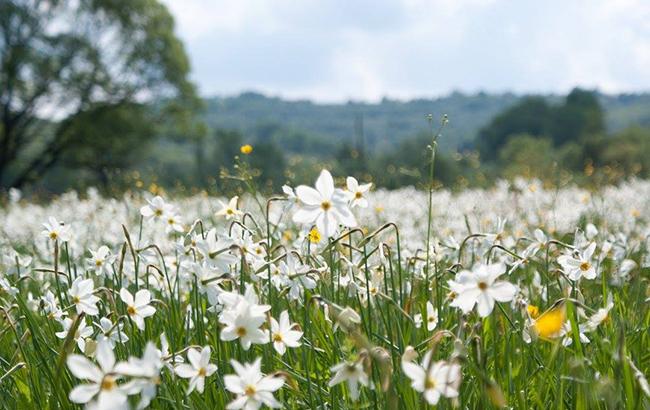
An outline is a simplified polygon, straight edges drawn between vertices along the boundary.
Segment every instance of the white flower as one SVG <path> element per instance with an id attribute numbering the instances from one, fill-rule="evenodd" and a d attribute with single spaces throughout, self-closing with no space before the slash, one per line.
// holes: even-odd
<path id="1" fill-rule="evenodd" d="M 288 311 L 284 310 L 280 315 L 280 319 L 279 323 L 272 317 L 270 318 L 271 324 L 271 337 L 275 349 L 280 355 L 284 355 L 287 347 L 295 348 L 300 346 L 299 340 L 303 334 L 303 331 L 293 330 L 293 329 L 297 324 L 291 324 L 289 318 Z"/>
<path id="2" fill-rule="evenodd" d="M 93 398 L 97 398 L 92 407 L 106 409 L 128 409 L 127 394 L 116 382 L 121 376 L 115 372 L 115 357 L 113 352 L 107 343 L 102 342 L 98 344 L 95 357 L 99 367 L 95 365 L 84 356 L 75 354 L 69 356 L 67 360 L 68 367 L 73 375 L 79 379 L 88 380 L 90 383 L 78 385 L 69 393 L 69 399 L 75 403 L 89 403 Z"/>
<path id="3" fill-rule="evenodd" d="M 102 246 L 96 251 L 90 250 L 91 258 L 87 258 L 87 264 L 89 269 L 94 271 L 98 275 L 103 274 L 109 272 L 109 268 L 111 263 L 115 260 L 115 256 L 110 255 L 110 249 L 106 246 Z"/>
<path id="4" fill-rule="evenodd" d="M 123 287 L 120 291 L 121 300 L 127 305 L 127 313 L 131 319 L 135 322 L 136 326 L 141 330 L 145 330 L 145 324 L 144 319 L 155 314 L 156 309 L 152 306 L 150 306 L 151 299 L 151 295 L 149 291 L 145 289 L 140 290 L 136 293 L 134 298 L 130 292 Z"/>
<path id="5" fill-rule="evenodd" d="M 269 342 L 268 331 L 259 329 L 266 320 L 266 316 L 260 312 L 256 306 L 249 303 L 245 300 L 240 300 L 238 304 L 232 309 L 225 310 L 220 316 L 219 321 L 226 326 L 222 330 L 220 336 L 221 340 L 226 341 L 239 340 L 244 350 L 248 350 L 253 343 L 258 344 L 264 344 Z"/>
<path id="6" fill-rule="evenodd" d="M 214 214 L 217 216 L 225 216 L 227 220 L 229 220 L 237 216 L 243 215 L 243 212 L 239 210 L 237 206 L 238 200 L 238 195 L 229 200 L 228 204 L 224 203 L 223 201 L 219 200 L 220 206 L 221 204 L 221 209 Z"/>
<path id="7" fill-rule="evenodd" d="M 69 241 L 72 237 L 72 233 L 70 227 L 62 223 L 58 222 L 56 218 L 52 217 L 48 218 L 48 223 L 44 223 L 43 226 L 46 229 L 42 231 L 43 235 L 48 237 L 53 241 L 57 241 L 65 242 Z"/>
<path id="8" fill-rule="evenodd" d="M 584 251 L 575 253 L 575 255 L 563 255 L 558 258 L 558 262 L 562 267 L 564 271 L 571 280 L 576 281 L 583 277 L 587 279 L 594 279 L 597 274 L 595 267 L 592 262 L 591 259 L 596 248 L 596 243 L 592 242 Z"/>
<path id="9" fill-rule="evenodd" d="M 123 332 L 123 328 L 124 324 L 120 321 L 118 324 L 114 324 L 109 318 L 102 317 L 99 322 L 100 333 L 97 337 L 97 342 L 105 341 L 109 344 L 112 349 L 115 347 L 115 343 L 118 342 L 124 343 L 129 340 L 128 336 Z"/>
<path id="10" fill-rule="evenodd" d="M 179 232 L 179 233 L 184 231 L 184 229 L 180 221 L 180 217 L 177 215 L 173 213 L 169 213 L 166 217 L 166 233 Z"/>
<path id="11" fill-rule="evenodd" d="M 122 388 L 130 394 L 141 394 L 141 400 L 136 409 L 145 409 L 156 395 L 160 372 L 163 366 L 162 355 L 152 342 L 148 342 L 142 358 L 133 357 L 129 357 L 128 362 L 117 363 L 115 371 L 123 375 L 136 377 L 124 385 Z"/>
<path id="12" fill-rule="evenodd" d="M 412 381 L 411 385 L 413 389 L 424 394 L 425 399 L 429 404 L 433 405 L 437 404 L 441 396 L 452 398 L 458 396 L 458 385 L 460 382 L 460 365 L 453 363 L 448 363 L 442 360 L 431 364 L 432 351 L 429 351 L 425 356 L 421 366 L 408 360 L 402 360 L 402 368 L 405 374 Z"/>
<path id="13" fill-rule="evenodd" d="M 73 339 L 76 343 L 80 351 L 84 353 L 86 346 L 86 338 L 90 337 L 93 333 L 92 327 L 87 327 L 85 319 L 82 319 L 79 324 L 73 336 Z M 63 331 L 54 333 L 59 339 L 65 339 L 68 335 L 70 331 L 73 324 L 73 320 L 69 318 L 64 318 L 61 323 L 63 327 Z"/>
<path id="14" fill-rule="evenodd" d="M 79 315 L 82 311 L 91 316 L 97 315 L 99 311 L 96 305 L 99 300 L 99 298 L 93 295 L 94 289 L 94 284 L 92 279 L 84 279 L 81 277 L 77 277 L 73 282 L 71 287 L 68 292 L 72 299 L 72 303 L 76 306 L 76 310 Z"/>
<path id="15" fill-rule="evenodd" d="M 586 327 L 590 332 L 594 330 L 609 318 L 609 313 L 614 305 L 611 293 L 608 296 L 608 300 L 606 306 L 597 310 L 594 314 L 590 316 L 587 322 Z"/>
<path id="16" fill-rule="evenodd" d="M 282 407 L 281 403 L 274 398 L 273 393 L 283 387 L 284 381 L 282 378 L 271 376 L 264 376 L 261 372 L 261 358 L 257 358 L 252 364 L 241 364 L 235 360 L 231 360 L 231 364 L 237 375 L 226 375 L 224 378 L 224 383 L 227 390 L 237 395 L 236 399 L 228 404 L 226 408 L 230 410 L 242 409 L 251 410 L 259 409 L 263 404 L 271 408 L 278 408 Z"/>
<path id="17" fill-rule="evenodd" d="M 331 372 L 336 372 L 328 384 L 330 388 L 342 382 L 347 382 L 347 384 L 351 398 L 356 401 L 359 397 L 359 390 L 358 385 L 361 384 L 367 387 L 369 386 L 369 379 L 363 368 L 361 361 L 355 362 L 343 362 L 336 365 L 331 368 Z"/>
<path id="18" fill-rule="evenodd" d="M 204 390 L 205 378 L 210 376 L 217 370 L 217 366 L 210 363 L 211 350 L 210 346 L 205 346 L 200 353 L 196 350 L 190 347 L 187 352 L 187 356 L 190 364 L 180 364 L 176 366 L 175 371 L 177 375 L 183 378 L 190 378 L 187 394 L 189 394 L 196 389 L 201 394 Z"/>
<path id="19" fill-rule="evenodd" d="M 364 195 L 371 189 L 372 183 L 370 183 L 359 185 L 358 181 L 353 177 L 347 177 L 346 181 L 347 185 L 347 193 L 352 207 L 358 206 L 362 208 L 367 208 L 368 202 Z"/>
<path id="20" fill-rule="evenodd" d="M 478 312 L 481 317 L 487 317 L 493 310 L 495 301 L 502 302 L 506 302 L 511 301 L 517 292 L 517 288 L 509 282 L 495 280 L 506 271 L 504 264 L 496 264 L 486 265 L 480 264 L 475 267 L 473 272 L 465 270 L 458 273 L 455 281 L 450 281 L 450 287 L 458 294 L 455 299 L 451 302 L 451 306 L 458 307 L 465 313 L 469 313 L 476 303 Z"/>
<path id="21" fill-rule="evenodd" d="M 162 197 L 157 196 L 152 199 L 147 201 L 148 205 L 141 207 L 140 212 L 143 217 L 148 218 L 160 218 L 168 215 L 173 213 L 173 206 L 170 204 L 166 204 Z"/>
<path id="22" fill-rule="evenodd" d="M 430 301 L 427 301 L 426 307 L 427 311 L 427 330 L 429 331 L 433 331 L 437 326 L 439 318 L 437 309 L 435 309 Z"/>
<path id="23" fill-rule="evenodd" d="M 347 196 L 341 189 L 335 188 L 332 176 L 327 170 L 323 170 L 317 180 L 315 185 L 316 189 L 303 185 L 296 187 L 296 193 L 300 201 L 299 209 L 294 213 L 293 218 L 294 222 L 302 224 L 316 224 L 318 230 L 326 237 L 331 237 L 335 235 L 338 229 L 339 224 L 349 227 L 356 227 L 356 221 L 348 206 Z"/>

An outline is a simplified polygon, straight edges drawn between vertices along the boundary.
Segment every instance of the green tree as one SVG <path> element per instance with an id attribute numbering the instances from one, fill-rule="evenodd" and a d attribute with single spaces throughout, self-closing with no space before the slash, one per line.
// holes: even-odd
<path id="1" fill-rule="evenodd" d="M 2 0 L 0 4 L 0 187 L 20 186 L 37 179 L 64 156 L 72 151 L 96 145 L 91 151 L 118 149 L 111 158 L 117 159 L 122 144 L 115 144 L 124 135 L 101 133 L 95 138 L 79 138 L 92 129 L 91 118 L 101 112 L 102 121 L 108 121 L 107 113 L 120 113 L 113 120 L 133 123 L 148 121 L 159 123 L 181 108 L 194 109 L 199 105 L 193 85 L 188 81 L 189 63 L 182 44 L 174 34 L 174 21 L 167 9 L 156 0 L 93 0 L 83 1 L 61 0 Z M 168 104 L 157 110 L 137 109 L 127 115 L 123 114 L 137 102 L 152 101 L 157 98 L 167 101 L 183 101 L 175 106 Z M 138 145 L 139 140 L 129 135 L 128 140 Z M 98 139 L 111 138 L 112 145 Z"/>

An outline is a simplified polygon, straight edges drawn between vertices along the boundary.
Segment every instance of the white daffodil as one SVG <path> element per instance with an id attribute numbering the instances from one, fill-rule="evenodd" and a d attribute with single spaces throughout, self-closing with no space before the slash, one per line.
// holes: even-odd
<path id="1" fill-rule="evenodd" d="M 332 176 L 327 170 L 323 170 L 317 180 L 314 188 L 303 185 L 296 187 L 296 194 L 300 200 L 299 209 L 294 213 L 293 218 L 294 222 L 302 224 L 316 224 L 318 231 L 328 238 L 334 236 L 338 230 L 338 224 L 350 227 L 356 227 L 356 220 L 349 208 L 346 193 L 340 189 L 335 188 Z"/>
<path id="2" fill-rule="evenodd" d="M 98 307 L 96 305 L 100 299 L 93 294 L 94 290 L 94 284 L 92 279 L 84 279 L 81 277 L 77 277 L 73 282 L 71 287 L 68 291 L 74 305 L 78 314 L 84 312 L 88 315 L 93 316 L 99 313 Z"/>
<path id="3" fill-rule="evenodd" d="M 120 298 L 127 306 L 127 313 L 129 316 L 140 330 L 145 330 L 145 323 L 144 319 L 155 314 L 156 310 L 154 307 L 150 305 L 151 299 L 151 295 L 149 291 L 145 289 L 141 289 L 136 293 L 134 298 L 130 292 L 123 287 L 120 291 Z"/>
<path id="4" fill-rule="evenodd" d="M 189 395 L 192 391 L 196 390 L 201 394 L 204 390 L 205 378 L 210 376 L 217 371 L 217 366 L 210 363 L 211 350 L 210 346 L 205 346 L 200 352 L 193 348 L 189 348 L 187 352 L 188 364 L 183 363 L 176 366 L 175 371 L 178 376 L 182 378 L 189 378 L 190 380 L 187 394 Z"/>
<path id="5" fill-rule="evenodd" d="M 118 363 L 115 368 L 116 372 L 128 376 L 135 377 L 122 387 L 129 395 L 134 394 L 141 394 L 141 399 L 137 407 L 138 410 L 146 408 L 151 402 L 156 395 L 158 385 L 160 381 L 160 372 L 163 367 L 162 355 L 152 342 L 148 342 L 142 358 L 133 357 L 129 357 L 128 362 Z"/>
<path id="6" fill-rule="evenodd" d="M 224 216 L 228 220 L 243 215 L 242 211 L 238 209 L 238 196 L 235 196 L 229 200 L 228 204 L 224 203 L 223 201 L 219 200 L 220 206 L 221 204 L 221 209 L 214 214 L 217 216 Z"/>
<path id="7" fill-rule="evenodd" d="M 346 181 L 347 187 L 347 193 L 350 203 L 353 208 L 357 206 L 361 208 L 367 208 L 368 204 L 365 194 L 371 189 L 372 183 L 362 184 L 360 185 L 357 180 L 353 177 L 347 177 Z"/>
<path id="8" fill-rule="evenodd" d="M 584 251 L 580 252 L 578 251 L 571 255 L 563 255 L 558 258 L 558 262 L 564 271 L 571 280 L 576 281 L 583 277 L 586 279 L 594 279 L 597 275 L 596 269 L 592 261 L 592 257 L 596 248 L 596 243 L 592 242 Z"/>
<path id="9" fill-rule="evenodd" d="M 331 372 L 335 372 L 335 374 L 329 382 L 329 387 L 332 387 L 346 381 L 350 395 L 353 400 L 358 400 L 360 394 L 359 389 L 359 384 L 368 387 L 369 385 L 369 379 L 363 368 L 361 361 L 355 362 L 343 362 L 336 365 L 331 368 Z"/>
<path id="10" fill-rule="evenodd" d="M 111 255 L 108 246 L 102 246 L 95 251 L 91 250 L 90 249 L 91 257 L 87 259 L 87 263 L 88 269 L 92 270 L 98 275 L 104 274 L 109 272 L 110 267 L 111 263 L 115 260 L 115 256 Z"/>
<path id="11" fill-rule="evenodd" d="M 227 390 L 237 395 L 236 399 L 229 403 L 226 408 L 230 410 L 244 409 L 249 410 L 257 410 L 263 405 L 273 408 L 278 408 L 282 407 L 281 403 L 274 398 L 273 393 L 281 388 L 284 384 L 284 380 L 280 377 L 268 376 L 264 376 L 261 371 L 261 358 L 257 358 L 252 364 L 241 364 L 235 360 L 231 360 L 231 364 L 236 374 L 234 375 L 226 375 L 224 378 L 224 383 Z"/>
<path id="12" fill-rule="evenodd" d="M 148 204 L 140 208 L 140 214 L 144 217 L 148 219 L 154 218 L 157 219 L 164 217 L 168 215 L 173 214 L 173 205 L 165 203 L 164 199 L 159 196 L 155 196 L 152 200 L 147 200 Z"/>
<path id="13" fill-rule="evenodd" d="M 437 326 L 439 318 L 437 309 L 435 309 L 430 301 L 427 301 L 426 308 L 427 314 L 426 318 L 427 330 L 432 332 Z M 423 315 L 419 314 L 414 315 L 414 320 L 416 323 L 416 327 L 420 327 L 423 321 L 422 316 Z"/>
<path id="14" fill-rule="evenodd" d="M 228 309 L 220 314 L 219 321 L 226 326 L 222 330 L 220 336 L 221 340 L 228 341 L 239 339 L 240 343 L 244 350 L 248 350 L 252 344 L 264 344 L 269 342 L 268 331 L 259 328 L 266 320 L 266 316 L 260 313 L 258 309 L 246 301 L 241 301 L 232 309 Z"/>
<path id="15" fill-rule="evenodd" d="M 85 352 L 86 346 L 86 338 L 90 337 L 93 333 L 92 327 L 88 327 L 86 323 L 85 319 L 82 319 L 79 324 L 73 336 L 72 337 L 81 352 Z M 65 318 L 60 322 L 63 327 L 63 331 L 57 332 L 54 334 L 60 339 L 65 339 L 67 338 L 73 324 L 73 320 L 69 318 Z"/>
<path id="16" fill-rule="evenodd" d="M 72 237 L 72 232 L 70 227 L 62 223 L 58 222 L 56 218 L 51 217 L 48 219 L 48 223 L 44 223 L 43 226 L 45 228 L 41 233 L 53 241 L 68 242 Z"/>
<path id="17" fill-rule="evenodd" d="M 166 225 L 165 229 L 166 233 L 170 233 L 175 232 L 182 233 L 184 230 L 183 226 L 180 220 L 180 216 L 174 213 L 169 213 L 165 218 Z"/>
<path id="18" fill-rule="evenodd" d="M 271 338 L 273 342 L 274 349 L 281 355 L 284 355 L 287 347 L 295 348 L 300 346 L 299 340 L 302 336 L 304 332 L 294 329 L 298 324 L 291 324 L 289 317 L 288 311 L 284 310 L 280 315 L 280 322 L 276 321 L 273 317 L 270 318 L 271 324 Z"/>
<path id="19" fill-rule="evenodd" d="M 100 367 L 94 364 L 84 356 L 75 354 L 68 356 L 67 361 L 67 365 L 73 375 L 78 378 L 83 380 L 87 380 L 89 383 L 76 386 L 69 394 L 69 399 L 74 403 L 85 404 L 90 402 L 95 399 L 92 403 L 92 408 L 109 409 L 128 409 L 127 394 L 116 382 L 122 377 L 115 372 L 115 357 L 113 352 L 107 343 L 99 343 L 97 347 L 95 358 Z"/>
<path id="20" fill-rule="evenodd" d="M 99 322 L 100 333 L 97 337 L 98 342 L 106 341 L 110 345 L 111 349 L 114 349 L 116 342 L 124 343 L 129 340 L 128 336 L 124 333 L 123 329 L 124 323 L 120 322 L 118 324 L 114 324 L 109 318 L 102 317 Z"/>
<path id="21" fill-rule="evenodd" d="M 460 308 L 465 313 L 469 313 L 477 304 L 477 309 L 479 316 L 484 317 L 488 316 L 493 310 L 495 301 L 502 302 L 507 302 L 511 301 L 517 292 L 517 288 L 509 282 L 495 280 L 506 271 L 504 264 L 494 264 L 488 265 L 478 264 L 472 272 L 466 270 L 459 272 L 456 276 L 455 281 L 450 281 L 450 287 L 458 294 L 451 303 L 451 306 Z"/>
<path id="22" fill-rule="evenodd" d="M 458 396 L 458 387 L 461 375 L 460 368 L 458 364 L 439 361 L 431 364 L 432 351 L 428 351 L 421 365 L 408 360 L 402 360 L 402 369 L 404 373 L 411 381 L 411 385 L 413 389 L 423 394 L 425 399 L 430 405 L 436 405 L 441 397 L 453 398 Z"/>

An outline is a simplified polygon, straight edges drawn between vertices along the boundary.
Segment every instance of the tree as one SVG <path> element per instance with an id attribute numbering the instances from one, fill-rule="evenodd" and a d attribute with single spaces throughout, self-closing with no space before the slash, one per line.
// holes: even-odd
<path id="1" fill-rule="evenodd" d="M 552 115 L 552 109 L 544 99 L 540 97 L 528 97 L 495 117 L 488 126 L 481 129 L 478 135 L 477 146 L 483 158 L 487 160 L 493 160 L 497 158 L 499 150 L 505 145 L 510 137 L 517 134 L 529 134 L 537 137 L 549 135 L 551 131 Z"/>
<path id="2" fill-rule="evenodd" d="M 180 107 L 193 110 L 200 105 L 194 87 L 188 80 L 189 63 L 182 44 L 174 34 L 174 20 L 165 7 L 156 0 L 0 0 L 0 187 L 20 186 L 36 179 L 70 152 L 97 143 L 97 138 L 111 138 L 112 144 L 100 143 L 104 150 L 110 150 L 123 135 L 102 133 L 93 138 L 80 138 L 80 134 L 88 131 L 94 126 L 89 119 L 101 112 L 103 124 L 110 120 L 106 115 L 110 113 L 121 113 L 112 120 L 119 121 L 159 123 Z M 135 104 L 156 100 L 184 101 L 169 111 L 170 103 L 156 110 L 137 109 L 127 115 L 123 114 Z M 127 138 L 135 144 L 140 142 L 130 134 Z"/>

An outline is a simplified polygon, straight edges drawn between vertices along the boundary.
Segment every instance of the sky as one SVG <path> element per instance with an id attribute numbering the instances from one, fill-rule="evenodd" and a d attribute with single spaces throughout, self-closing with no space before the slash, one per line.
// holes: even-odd
<path id="1" fill-rule="evenodd" d="M 238 94 L 243 91 L 255 91 L 290 99 L 309 99 L 321 102 L 341 102 L 349 100 L 377 101 L 383 98 L 402 99 L 439 97 L 454 91 L 468 92 L 564 93 L 576 86 L 612 93 L 650 91 L 650 0 L 279 0 L 162 0 L 176 17 L 176 31 L 184 42 L 192 64 L 192 77 L 203 96 Z"/>

